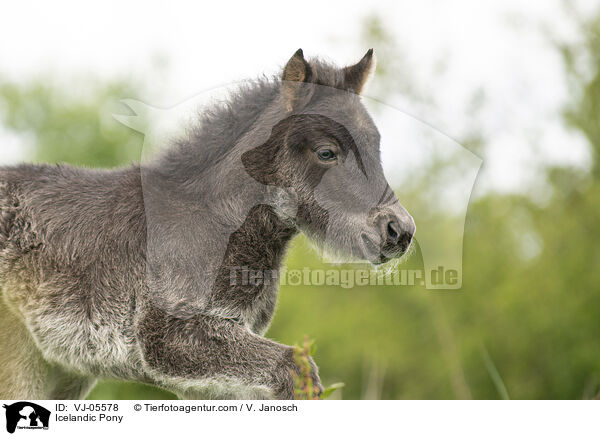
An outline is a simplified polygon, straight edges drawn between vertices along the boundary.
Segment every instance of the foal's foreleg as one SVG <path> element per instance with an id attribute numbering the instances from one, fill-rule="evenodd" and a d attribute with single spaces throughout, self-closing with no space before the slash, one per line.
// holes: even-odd
<path id="1" fill-rule="evenodd" d="M 180 319 L 156 309 L 150 309 L 139 325 L 138 336 L 143 352 L 144 359 L 153 378 L 166 387 L 173 389 L 188 397 L 221 398 L 264 398 L 293 399 L 294 381 L 292 373 L 299 371 L 293 360 L 293 348 L 266 339 L 253 333 L 243 326 L 231 321 L 209 316 L 201 315 L 188 319 Z M 312 377 L 315 386 L 322 388 L 319 380 L 317 368 L 313 363 Z"/>

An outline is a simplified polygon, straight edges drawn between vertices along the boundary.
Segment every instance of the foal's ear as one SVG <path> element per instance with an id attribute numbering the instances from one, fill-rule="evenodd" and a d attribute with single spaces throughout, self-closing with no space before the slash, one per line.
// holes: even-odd
<path id="1" fill-rule="evenodd" d="M 310 66 L 304 58 L 302 49 L 298 49 L 294 54 L 288 61 L 284 68 L 282 76 L 282 81 L 289 81 L 304 82 L 310 80 L 311 70 Z"/>
<path id="2" fill-rule="evenodd" d="M 310 82 L 312 75 L 312 71 L 310 65 L 304 58 L 302 49 L 298 49 L 288 61 L 283 70 L 282 77 L 282 94 L 288 111 L 292 110 L 295 102 L 299 97 L 299 95 L 303 82 Z"/>
<path id="3" fill-rule="evenodd" d="M 360 94 L 364 86 L 374 71 L 376 62 L 373 52 L 373 49 L 369 49 L 360 61 L 356 65 L 351 66 L 343 68 L 345 79 L 346 88 L 352 90 L 358 94 Z"/>

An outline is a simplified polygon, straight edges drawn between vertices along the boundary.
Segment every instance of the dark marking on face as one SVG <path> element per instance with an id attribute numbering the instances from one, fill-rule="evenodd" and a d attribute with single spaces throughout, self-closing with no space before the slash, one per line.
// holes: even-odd
<path id="1" fill-rule="evenodd" d="M 317 114 L 296 114 L 288 117 L 278 123 L 273 127 L 270 137 L 264 144 L 242 154 L 242 162 L 249 175 L 262 184 L 283 187 L 293 187 L 292 179 L 288 177 L 293 170 L 306 169 L 310 176 L 307 180 L 312 188 L 316 187 L 320 182 L 323 175 L 328 168 L 323 166 L 314 165 L 310 166 L 307 156 L 319 143 L 330 143 L 339 147 L 342 159 L 351 151 L 354 155 L 361 172 L 368 178 L 364 164 L 357 146 L 348 130 L 341 124 L 325 116 Z"/>
<path id="2" fill-rule="evenodd" d="M 392 204 L 397 202 L 398 201 L 395 195 L 395 194 L 389 185 L 386 185 L 386 187 L 379 201 L 378 202 L 377 207 L 381 208 Z"/>

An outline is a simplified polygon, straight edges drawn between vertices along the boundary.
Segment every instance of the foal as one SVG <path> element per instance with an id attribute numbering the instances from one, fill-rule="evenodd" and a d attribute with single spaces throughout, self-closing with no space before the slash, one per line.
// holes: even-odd
<path id="1" fill-rule="evenodd" d="M 51 165 L 23 165 L 0 168 L 0 398 L 73 399 L 85 397 L 99 376 L 153 383 L 186 398 L 293 398 L 295 366 L 292 347 L 263 338 L 274 311 L 278 291 L 275 279 L 244 284 L 236 275 L 242 268 L 265 273 L 279 269 L 289 241 L 300 231 L 332 252 L 378 264 L 402 255 L 410 245 L 415 228 L 413 220 L 399 202 L 385 180 L 379 158 L 379 133 L 358 97 L 374 65 L 372 49 L 355 65 L 339 69 L 319 60 L 307 61 L 299 49 L 286 64 L 280 77 L 240 87 L 226 102 L 206 111 L 188 135 L 145 164 L 103 171 Z M 314 385 L 321 387 L 316 365 L 311 360 Z"/>

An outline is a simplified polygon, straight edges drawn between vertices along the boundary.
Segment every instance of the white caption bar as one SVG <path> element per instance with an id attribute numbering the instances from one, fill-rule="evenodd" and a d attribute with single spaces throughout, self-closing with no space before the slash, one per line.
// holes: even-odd
<path id="1" fill-rule="evenodd" d="M 443 434 L 471 435 L 542 434 L 547 435 L 582 434 L 591 430 L 597 431 L 600 402 L 592 401 L 330 401 L 264 401 L 32 401 L 26 402 L 6 400 L 1 402 L 5 407 L 0 415 L 1 435 L 12 430 L 15 435 L 41 434 L 31 431 L 45 429 L 42 435 L 108 434 L 112 436 L 138 434 L 189 434 L 192 429 L 198 434 L 282 435 L 334 434 L 350 430 L 352 434 L 407 434 L 414 435 Z"/>

